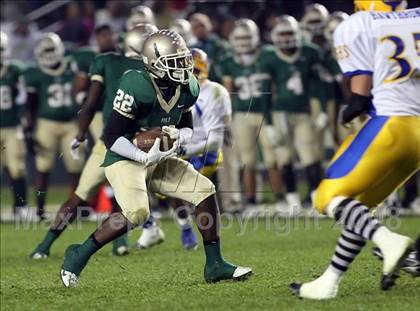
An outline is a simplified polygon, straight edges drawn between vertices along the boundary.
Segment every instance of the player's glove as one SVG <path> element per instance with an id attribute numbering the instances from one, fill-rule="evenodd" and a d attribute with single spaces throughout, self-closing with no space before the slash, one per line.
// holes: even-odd
<path id="1" fill-rule="evenodd" d="M 150 150 L 147 152 L 145 161 L 138 161 L 144 163 L 146 167 L 148 167 L 157 164 L 162 161 L 166 159 L 171 157 L 175 157 L 177 155 L 176 151 L 178 148 L 178 142 L 179 141 L 175 140 L 171 149 L 167 151 L 161 151 L 160 149 L 160 145 L 161 139 L 157 138 L 154 143 Z"/>
<path id="2" fill-rule="evenodd" d="M 371 105 L 371 97 L 364 96 L 354 93 L 353 92 L 347 102 L 341 110 L 339 116 L 339 120 L 341 124 L 345 124 L 351 122 L 355 118 L 365 113 L 369 112 Z"/>
<path id="3" fill-rule="evenodd" d="M 276 146 L 278 143 L 278 135 L 276 135 L 276 132 L 274 126 L 270 125 L 266 125 L 265 128 L 267 136 L 268 139 L 271 145 L 272 146 Z"/>
<path id="4" fill-rule="evenodd" d="M 168 135 L 172 140 L 178 140 L 179 144 L 179 146 L 183 146 L 189 143 L 192 137 L 193 132 L 192 129 L 186 127 L 184 128 L 178 129 L 173 127 L 163 126 L 162 131 Z"/>
<path id="5" fill-rule="evenodd" d="M 328 115 L 324 112 L 320 112 L 322 113 L 319 113 L 317 117 L 316 117 L 314 121 L 315 129 L 319 131 L 320 131 L 326 128 L 328 124 Z"/>
<path id="6" fill-rule="evenodd" d="M 72 141 L 70 145 L 70 151 L 71 155 L 74 160 L 79 160 L 79 147 L 84 143 L 85 139 L 82 139 L 82 140 L 77 137 L 75 137 Z"/>
<path id="7" fill-rule="evenodd" d="M 36 142 L 35 135 L 33 129 L 29 128 L 25 128 L 23 131 L 25 144 L 27 149 L 29 153 L 33 155 L 36 153 L 36 149 L 38 145 L 37 140 Z"/>

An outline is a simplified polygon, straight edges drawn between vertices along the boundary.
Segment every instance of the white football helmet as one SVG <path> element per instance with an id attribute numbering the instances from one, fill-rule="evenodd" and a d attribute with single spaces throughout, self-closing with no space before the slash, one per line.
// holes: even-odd
<path id="1" fill-rule="evenodd" d="M 139 5 L 139 6 L 134 7 L 131 11 L 130 15 L 126 22 L 126 27 L 127 31 L 133 28 L 135 25 L 140 24 L 150 24 L 155 25 L 155 20 L 154 15 L 152 11 L 149 7 L 143 5 Z"/>
<path id="2" fill-rule="evenodd" d="M 333 34 L 336 29 L 340 23 L 341 23 L 349 17 L 347 13 L 339 11 L 333 13 L 330 17 L 324 30 L 324 35 L 327 40 L 331 43 L 333 42 Z"/>
<path id="3" fill-rule="evenodd" d="M 329 13 L 325 6 L 320 4 L 316 3 L 307 7 L 303 16 L 301 20 L 302 29 L 307 32 L 311 36 L 316 36 L 323 35 L 324 29 L 326 26 L 329 19 Z"/>
<path id="4" fill-rule="evenodd" d="M 147 37 L 153 33 L 158 31 L 157 27 L 151 24 L 138 24 L 128 31 L 126 34 L 124 42 L 124 54 L 126 57 L 137 58 L 142 58 L 142 53 L 144 41 L 145 41 Z"/>
<path id="5" fill-rule="evenodd" d="M 10 53 L 9 42 L 7 34 L 3 32 L 0 32 L 0 63 L 2 67 L 5 66 L 10 58 Z"/>
<path id="6" fill-rule="evenodd" d="M 259 29 L 255 22 L 247 18 L 243 18 L 236 21 L 233 29 L 229 37 L 229 41 L 232 47 L 235 54 L 250 54 L 254 52 L 258 47 L 260 43 L 260 38 Z"/>
<path id="7" fill-rule="evenodd" d="M 145 41 L 143 47 L 143 61 L 147 70 L 155 77 L 160 79 L 169 80 L 177 83 L 188 84 L 193 71 L 193 60 L 191 52 L 188 48 L 184 39 L 177 33 L 167 29 L 163 29 L 150 35 Z"/>
<path id="8" fill-rule="evenodd" d="M 176 19 L 170 24 L 169 29 L 179 34 L 183 37 L 187 44 L 188 45 L 190 45 L 193 40 L 194 37 L 192 33 L 191 23 L 188 20 L 179 18 L 181 19 Z"/>
<path id="9" fill-rule="evenodd" d="M 271 31 L 271 40 L 275 46 L 281 49 L 288 49 L 297 48 L 301 46 L 303 41 L 302 36 L 302 32 L 301 32 L 299 24 L 295 18 L 289 15 L 282 15 L 277 18 L 277 23 Z"/>
<path id="10" fill-rule="evenodd" d="M 43 35 L 41 39 L 40 39 L 35 47 L 34 53 L 38 63 L 40 66 L 49 68 L 54 66 L 62 62 L 64 58 L 65 51 L 64 46 L 60 37 L 55 33 L 50 32 Z"/>

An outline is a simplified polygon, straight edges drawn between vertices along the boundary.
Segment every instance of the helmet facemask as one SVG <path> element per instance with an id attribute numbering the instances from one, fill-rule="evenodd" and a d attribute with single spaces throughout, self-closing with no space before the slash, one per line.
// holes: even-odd
<path id="1" fill-rule="evenodd" d="M 64 57 L 64 47 L 61 41 L 58 36 L 54 34 L 55 37 L 49 35 L 45 38 L 40 40 L 40 41 L 35 48 L 35 52 L 36 58 L 40 66 L 49 68 L 53 68 L 61 63 Z"/>
<path id="2" fill-rule="evenodd" d="M 159 56 L 154 64 L 151 66 L 157 70 L 152 71 L 159 77 L 162 78 L 168 78 L 172 81 L 178 83 L 184 84 L 188 84 L 190 79 L 193 72 L 193 60 L 191 52 L 188 50 L 184 50 L 184 51 L 173 54 Z"/>

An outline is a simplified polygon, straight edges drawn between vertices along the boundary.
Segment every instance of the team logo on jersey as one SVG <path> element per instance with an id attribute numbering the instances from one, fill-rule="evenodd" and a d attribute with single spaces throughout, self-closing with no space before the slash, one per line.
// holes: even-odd
<path id="1" fill-rule="evenodd" d="M 347 46 L 343 45 L 341 46 L 339 46 L 335 47 L 335 52 L 337 59 L 338 60 L 342 60 L 348 58 L 350 56 L 348 50 Z"/>

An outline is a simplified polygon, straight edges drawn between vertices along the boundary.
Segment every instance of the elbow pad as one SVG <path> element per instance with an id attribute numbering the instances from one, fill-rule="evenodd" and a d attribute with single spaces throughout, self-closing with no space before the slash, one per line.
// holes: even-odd
<path id="1" fill-rule="evenodd" d="M 372 102 L 371 101 L 371 97 L 363 96 L 355 93 L 351 93 L 351 95 L 346 104 L 343 108 L 341 114 L 340 123 L 344 124 L 348 123 L 358 116 L 368 112 L 370 110 Z"/>

